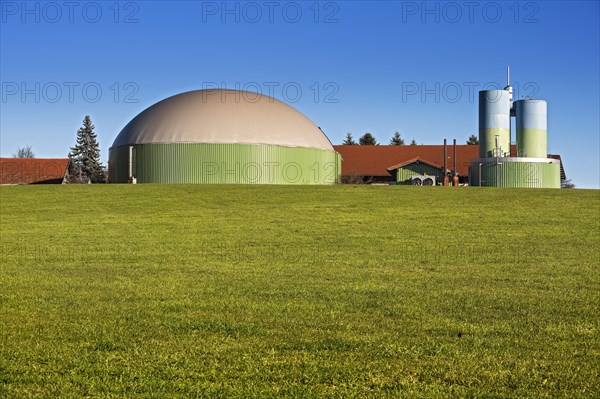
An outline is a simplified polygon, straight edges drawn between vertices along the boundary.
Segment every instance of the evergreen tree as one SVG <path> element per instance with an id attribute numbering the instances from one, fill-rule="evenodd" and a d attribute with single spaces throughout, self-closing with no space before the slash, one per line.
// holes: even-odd
<path id="1" fill-rule="evenodd" d="M 478 140 L 477 136 L 473 135 L 470 135 L 466 143 L 468 145 L 474 145 L 479 144 L 479 140 Z"/>
<path id="2" fill-rule="evenodd" d="M 69 156 L 71 160 L 75 177 L 78 182 L 88 181 L 92 183 L 105 183 L 105 171 L 100 160 L 100 151 L 96 133 L 94 132 L 95 126 L 93 125 L 89 115 L 86 115 L 83 121 L 83 126 L 77 130 L 76 146 L 72 147 Z"/>
<path id="3" fill-rule="evenodd" d="M 403 138 L 402 140 L 400 133 L 397 131 L 396 131 L 391 139 L 389 144 L 398 146 L 405 145 L 405 142 Z"/>
<path id="4" fill-rule="evenodd" d="M 413 138 L 410 144 L 410 145 L 415 146 L 417 145 L 417 143 L 415 139 Z"/>
<path id="5" fill-rule="evenodd" d="M 342 143 L 342 145 L 357 145 L 357 144 L 354 140 L 351 133 L 347 133 L 345 140 Z"/>
<path id="6" fill-rule="evenodd" d="M 360 136 L 359 143 L 361 145 L 377 145 L 377 142 L 375 138 L 370 132 L 366 132 L 361 138 Z"/>

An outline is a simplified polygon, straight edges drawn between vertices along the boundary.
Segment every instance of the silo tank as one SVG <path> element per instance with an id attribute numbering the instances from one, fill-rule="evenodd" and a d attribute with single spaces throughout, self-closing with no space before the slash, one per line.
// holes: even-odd
<path id="1" fill-rule="evenodd" d="M 516 120 L 517 155 L 521 157 L 542 158 L 547 158 L 547 103 L 543 100 L 519 100 L 515 102 Z"/>
<path id="2" fill-rule="evenodd" d="M 503 90 L 485 90 L 479 92 L 479 157 L 483 158 L 509 155 L 510 151 L 510 92 Z"/>

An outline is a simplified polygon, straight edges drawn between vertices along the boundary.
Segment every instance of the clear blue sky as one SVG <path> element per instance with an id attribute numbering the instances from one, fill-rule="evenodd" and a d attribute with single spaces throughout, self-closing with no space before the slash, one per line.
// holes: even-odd
<path id="1" fill-rule="evenodd" d="M 356 137 L 370 130 L 381 143 L 387 143 L 396 129 L 407 139 L 426 144 L 440 144 L 445 137 L 463 142 L 478 130 L 476 92 L 486 85 L 505 86 L 505 65 L 511 65 L 511 79 L 518 98 L 526 96 L 548 100 L 549 152 L 562 155 L 567 175 L 580 187 L 600 187 L 600 142 L 600 11 L 599 2 L 476 2 L 375 2 L 346 1 L 328 2 L 227 2 L 168 2 L 150 1 L 128 2 L 81 2 L 77 3 L 2 1 L 0 79 L 2 83 L 0 155 L 11 156 L 19 146 L 32 145 L 37 157 L 65 157 L 84 116 L 89 113 L 95 123 L 105 163 L 110 145 L 123 126 L 138 113 L 158 100 L 184 91 L 220 85 L 270 94 L 293 105 L 322 128 L 333 143 L 340 143 L 348 131 Z"/>

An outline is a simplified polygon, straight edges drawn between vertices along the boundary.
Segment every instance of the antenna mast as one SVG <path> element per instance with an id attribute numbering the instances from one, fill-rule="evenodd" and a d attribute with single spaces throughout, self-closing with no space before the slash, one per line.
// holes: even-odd
<path id="1" fill-rule="evenodd" d="M 507 66 L 507 86 L 503 89 L 509 92 L 509 99 L 512 104 L 513 98 L 513 89 L 511 85 L 510 84 L 510 66 Z"/>

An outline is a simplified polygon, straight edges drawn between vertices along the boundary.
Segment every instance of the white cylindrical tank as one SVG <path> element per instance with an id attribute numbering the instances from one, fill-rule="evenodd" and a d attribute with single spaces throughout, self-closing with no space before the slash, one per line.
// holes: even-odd
<path id="1" fill-rule="evenodd" d="M 511 105 L 509 92 L 505 90 L 485 90 L 479 92 L 479 158 L 498 157 L 505 156 L 510 154 L 510 109 Z"/>
<path id="2" fill-rule="evenodd" d="M 543 100 L 534 100 L 529 99 L 515 101 L 516 123 L 517 154 L 519 157 L 542 158 L 547 158 L 547 103 Z"/>

